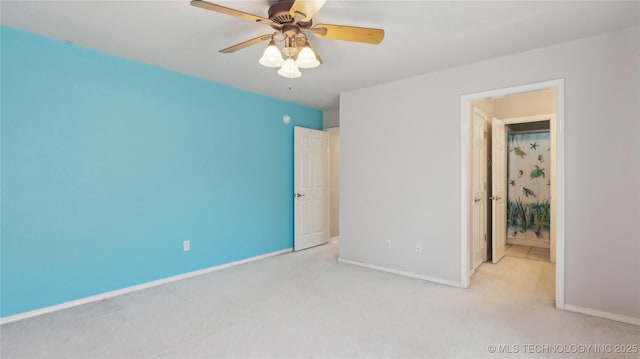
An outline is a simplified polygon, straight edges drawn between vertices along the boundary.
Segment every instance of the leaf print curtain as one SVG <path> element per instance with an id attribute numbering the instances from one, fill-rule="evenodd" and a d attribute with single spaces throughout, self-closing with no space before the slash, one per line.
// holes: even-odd
<path id="1" fill-rule="evenodd" d="M 538 132 L 540 133 L 509 134 L 507 141 L 508 154 L 507 189 L 508 194 L 507 207 L 507 238 L 550 240 L 550 140 L 550 132 Z"/>

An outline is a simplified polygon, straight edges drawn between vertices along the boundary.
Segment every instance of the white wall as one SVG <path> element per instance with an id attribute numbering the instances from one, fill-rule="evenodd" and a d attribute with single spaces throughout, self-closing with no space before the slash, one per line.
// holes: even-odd
<path id="1" fill-rule="evenodd" d="M 449 282 L 460 282 L 460 176 L 461 160 L 460 97 L 466 94 L 561 78 L 565 79 L 565 127 L 566 221 L 565 304 L 640 319 L 640 235 L 637 224 L 640 216 L 640 27 L 625 30 L 513 55 L 382 85 L 341 94 L 341 232 L 340 255 L 343 259 L 381 266 Z M 421 241 L 424 247 L 421 255 L 415 253 L 415 241 Z M 391 250 L 384 247 L 385 238 L 394 241 Z"/>
<path id="2" fill-rule="evenodd" d="M 323 127 L 324 129 L 335 128 L 340 126 L 339 110 L 339 108 L 330 108 L 332 109 L 327 109 L 323 111 Z"/>

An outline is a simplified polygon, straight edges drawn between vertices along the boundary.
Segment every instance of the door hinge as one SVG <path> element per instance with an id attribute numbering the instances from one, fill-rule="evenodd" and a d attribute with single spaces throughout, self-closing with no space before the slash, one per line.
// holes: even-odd
<path id="1" fill-rule="evenodd" d="M 484 131 L 483 136 L 484 134 L 484 139 L 488 138 L 487 137 L 487 131 Z"/>
<path id="2" fill-rule="evenodd" d="M 484 240 L 486 243 L 487 239 L 487 234 L 484 234 Z"/>

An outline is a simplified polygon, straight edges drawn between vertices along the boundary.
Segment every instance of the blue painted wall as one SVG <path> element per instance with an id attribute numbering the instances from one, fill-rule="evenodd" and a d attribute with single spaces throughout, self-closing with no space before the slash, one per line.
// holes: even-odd
<path id="1" fill-rule="evenodd" d="M 269 98 L 5 27 L 1 28 L 1 286 L 0 317 L 8 316 L 146 282 L 293 247 L 293 125 L 321 129 L 322 111 Z M 182 241 L 191 240 L 191 252 L 182 252 Z M 292 115 L 292 123 L 286 126 L 281 120 L 284 113 Z"/>

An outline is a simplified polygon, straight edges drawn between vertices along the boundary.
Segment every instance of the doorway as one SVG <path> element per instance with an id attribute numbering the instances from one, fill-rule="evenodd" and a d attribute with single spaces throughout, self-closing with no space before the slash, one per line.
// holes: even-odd
<path id="1" fill-rule="evenodd" d="M 328 134 L 328 158 L 329 192 L 329 241 L 334 241 L 339 240 L 340 226 L 340 207 L 339 203 L 340 195 L 340 135 L 339 126 L 325 129 Z"/>
<path id="2" fill-rule="evenodd" d="M 497 263 L 504 255 L 539 260 L 546 254 L 547 261 L 555 263 L 555 237 L 551 235 L 555 226 L 555 210 L 554 194 L 556 190 L 555 173 L 556 150 L 555 145 L 555 131 L 556 115 L 550 114 L 502 119 L 492 118 L 492 150 L 493 156 L 491 165 L 492 181 L 492 221 L 491 254 L 493 263 Z M 517 96 L 532 103 L 541 102 L 547 104 L 546 110 L 555 111 L 555 95 L 550 89 L 549 92 L 535 92 Z M 532 109 L 525 106 L 520 110 L 524 112 Z"/>
<path id="3" fill-rule="evenodd" d="M 549 123 L 551 149 L 554 148 L 553 163 L 549 163 L 551 171 L 550 186 L 553 192 L 551 198 L 553 202 L 550 206 L 554 208 L 548 235 L 556 242 L 550 244 L 552 255 L 556 261 L 555 272 L 556 281 L 555 300 L 557 308 L 564 308 L 564 131 L 564 80 L 549 81 L 461 96 L 461 152 L 462 156 L 461 201 L 461 282 L 464 287 L 468 287 L 475 267 L 474 262 L 479 257 L 477 227 L 478 229 L 477 213 L 487 213 L 485 222 L 487 238 L 494 237 L 496 233 L 491 229 L 495 226 L 496 217 L 506 221 L 506 215 L 495 216 L 485 209 L 479 211 L 477 207 L 479 186 L 474 186 L 474 173 L 473 161 L 478 157 L 474 149 L 474 143 L 471 139 L 475 137 L 474 115 L 473 105 L 480 107 L 498 99 L 512 97 L 516 99 L 535 92 L 546 92 L 554 101 L 556 114 Z M 503 109 L 501 118 L 509 118 L 510 125 L 521 122 L 534 122 L 533 116 L 522 116 L 522 113 L 509 113 L 509 108 Z M 484 185 L 488 188 L 494 187 L 493 178 L 489 174 Z M 486 202 L 488 207 L 490 203 L 502 200 L 506 202 L 505 195 L 490 198 L 491 202 Z M 490 253 L 487 239 L 485 258 L 496 256 L 496 252 Z M 506 222 L 503 230 L 497 231 L 506 238 Z M 491 131 L 487 129 L 485 136 L 491 141 Z M 537 109 L 530 109 L 536 113 L 548 113 Z M 487 174 L 492 172 L 488 170 L 491 162 L 487 161 Z M 492 116 L 492 111 L 482 111 Z M 504 156 L 506 161 L 506 150 Z"/>

